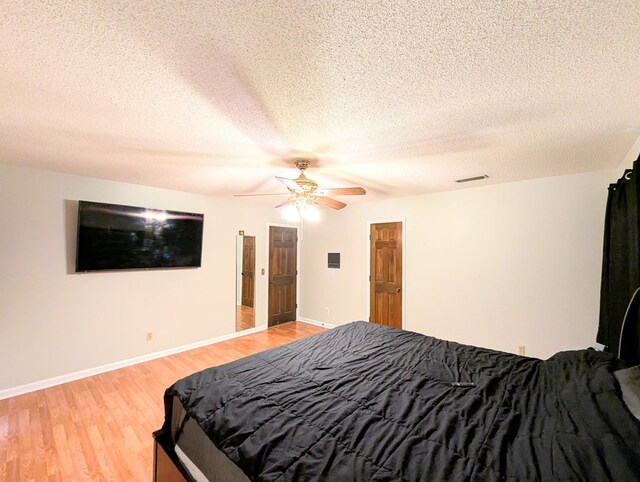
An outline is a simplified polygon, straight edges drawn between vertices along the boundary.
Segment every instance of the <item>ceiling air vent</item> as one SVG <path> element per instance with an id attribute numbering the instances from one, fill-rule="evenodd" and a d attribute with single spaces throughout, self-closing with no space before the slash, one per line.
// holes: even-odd
<path id="1" fill-rule="evenodd" d="M 489 178 L 489 176 L 485 174 L 486 175 L 477 176 L 468 178 L 460 179 L 459 179 L 454 182 L 459 183 L 464 183 L 469 182 L 476 181 Z"/>

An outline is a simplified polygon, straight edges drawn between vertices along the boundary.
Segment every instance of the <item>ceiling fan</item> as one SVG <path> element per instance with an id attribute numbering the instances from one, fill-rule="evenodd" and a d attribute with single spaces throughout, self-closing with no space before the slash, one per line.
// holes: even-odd
<path id="1" fill-rule="evenodd" d="M 286 186 L 289 192 L 289 198 L 277 205 L 276 208 L 285 207 L 284 217 L 292 221 L 297 221 L 301 217 L 311 221 L 319 218 L 319 214 L 316 206 L 317 204 L 334 209 L 339 210 L 345 207 L 347 204 L 327 196 L 327 194 L 340 195 L 363 195 L 367 193 L 363 187 L 346 187 L 340 188 L 318 189 L 318 184 L 311 179 L 307 178 L 304 171 L 310 166 L 310 160 L 305 158 L 299 158 L 294 160 L 294 164 L 300 170 L 300 174 L 297 178 L 292 179 L 276 176 L 276 178 Z M 238 194 L 234 196 L 248 196 L 281 195 L 287 193 L 257 193 L 253 194 Z"/>

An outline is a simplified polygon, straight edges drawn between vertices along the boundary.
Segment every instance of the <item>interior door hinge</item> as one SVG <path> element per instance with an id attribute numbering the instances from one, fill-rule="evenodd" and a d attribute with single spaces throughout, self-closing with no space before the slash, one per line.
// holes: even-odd
<path id="1" fill-rule="evenodd" d="M 369 281 L 371 281 L 371 277 L 369 274 L 368 279 L 369 277 Z"/>

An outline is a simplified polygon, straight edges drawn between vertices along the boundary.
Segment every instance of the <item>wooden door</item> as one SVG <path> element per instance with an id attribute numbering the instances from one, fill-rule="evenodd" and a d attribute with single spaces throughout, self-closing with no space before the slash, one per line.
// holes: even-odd
<path id="1" fill-rule="evenodd" d="M 254 306 L 254 295 L 255 285 L 254 281 L 255 263 L 255 237 L 251 236 L 243 236 L 242 270 L 242 291 L 241 304 L 245 306 L 252 307 Z"/>
<path id="2" fill-rule="evenodd" d="M 269 230 L 269 266 L 268 325 L 272 326 L 282 323 L 296 320 L 297 252 L 297 229 L 271 226 Z"/>
<path id="3" fill-rule="evenodd" d="M 397 222 L 371 224 L 370 240 L 370 321 L 386 326 L 402 328 L 402 222 Z"/>

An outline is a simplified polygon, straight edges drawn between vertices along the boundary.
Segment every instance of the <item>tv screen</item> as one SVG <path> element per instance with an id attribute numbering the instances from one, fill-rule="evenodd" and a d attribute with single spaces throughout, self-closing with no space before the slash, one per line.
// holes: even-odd
<path id="1" fill-rule="evenodd" d="M 76 272 L 105 270 L 197 267 L 201 267 L 201 257 L 204 214 L 198 214 L 84 201 L 79 201 L 76 264 Z"/>

